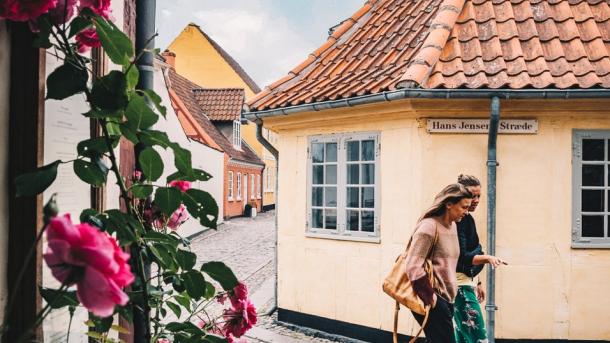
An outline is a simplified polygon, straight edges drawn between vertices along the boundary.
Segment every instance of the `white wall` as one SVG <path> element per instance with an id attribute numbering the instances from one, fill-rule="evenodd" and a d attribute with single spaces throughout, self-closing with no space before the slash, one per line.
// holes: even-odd
<path id="1" fill-rule="evenodd" d="M 161 116 L 159 121 L 154 127 L 155 129 L 165 131 L 171 140 L 177 143 L 182 147 L 191 151 L 193 167 L 204 170 L 211 174 L 213 178 L 206 182 L 199 181 L 193 184 L 193 188 L 201 189 L 208 192 L 213 196 L 217 203 L 219 208 L 219 224 L 223 219 L 223 172 L 224 155 L 223 153 L 198 142 L 190 140 L 185 134 L 176 114 L 172 108 L 167 87 L 163 73 L 160 67 L 156 65 L 155 70 L 154 89 L 161 98 L 163 103 L 167 109 L 167 113 L 166 120 Z M 156 148 L 162 157 L 164 165 L 164 173 L 159 181 L 164 182 L 165 178 L 176 171 L 174 164 L 174 156 L 170 148 L 166 151 Z M 199 223 L 196 219 L 191 218 L 178 229 L 178 233 L 185 237 L 201 231 L 205 229 Z"/>

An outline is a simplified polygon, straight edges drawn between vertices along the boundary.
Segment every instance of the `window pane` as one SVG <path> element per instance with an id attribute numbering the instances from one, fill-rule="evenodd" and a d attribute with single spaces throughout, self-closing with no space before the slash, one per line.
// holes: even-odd
<path id="1" fill-rule="evenodd" d="M 336 207 L 337 205 L 337 188 L 335 187 L 326 187 L 325 190 L 325 206 L 332 207 Z"/>
<path id="2" fill-rule="evenodd" d="M 337 160 L 337 144 L 335 143 L 326 143 L 326 162 L 336 162 Z"/>
<path id="3" fill-rule="evenodd" d="M 359 159 L 359 145 L 360 141 L 351 141 L 347 142 L 347 160 L 350 161 L 358 161 Z"/>
<path id="4" fill-rule="evenodd" d="M 364 140 L 366 141 L 362 141 L 362 160 L 365 161 L 373 161 L 374 159 L 374 141 L 372 140 Z"/>
<path id="5" fill-rule="evenodd" d="M 315 163 L 320 163 L 324 161 L 324 144 L 322 143 L 313 143 L 312 146 L 312 161 Z"/>
<path id="6" fill-rule="evenodd" d="M 359 211 L 348 210 L 346 218 L 347 222 L 347 230 L 354 231 L 358 231 L 359 229 Z"/>
<path id="7" fill-rule="evenodd" d="M 336 210 L 327 210 L 329 209 L 325 210 L 325 229 L 336 229 Z"/>
<path id="8" fill-rule="evenodd" d="M 359 165 L 357 164 L 351 164 L 347 165 L 347 184 L 359 184 Z"/>
<path id="9" fill-rule="evenodd" d="M 361 213 L 362 227 L 362 231 L 369 232 L 373 232 L 374 230 L 374 212 L 372 211 L 362 211 Z"/>
<path id="10" fill-rule="evenodd" d="M 313 168 L 313 178 L 312 183 L 315 184 L 323 184 L 323 166 L 321 165 L 314 165 Z"/>
<path id="11" fill-rule="evenodd" d="M 582 165 L 582 186 L 604 186 L 604 165 Z"/>
<path id="12" fill-rule="evenodd" d="M 604 237 L 604 223 L 603 216 L 588 216 L 582 215 L 582 237 Z"/>
<path id="13" fill-rule="evenodd" d="M 362 190 L 362 207 L 365 208 L 374 208 L 374 188 L 372 187 L 363 187 Z"/>
<path id="14" fill-rule="evenodd" d="M 362 184 L 374 184 L 375 180 L 374 179 L 374 164 L 363 164 L 362 167 Z"/>
<path id="15" fill-rule="evenodd" d="M 604 195 L 603 190 L 582 190 L 582 212 L 603 212 L 605 207 L 604 206 Z"/>
<path id="16" fill-rule="evenodd" d="M 347 199 L 346 199 L 348 208 L 359 208 L 359 188 L 357 187 L 348 187 L 347 190 Z"/>
<path id="17" fill-rule="evenodd" d="M 312 228 L 323 228 L 323 210 L 319 209 L 312 209 Z"/>
<path id="18" fill-rule="evenodd" d="M 313 187 L 312 190 L 312 206 L 323 206 L 323 188 L 321 187 Z"/>
<path id="19" fill-rule="evenodd" d="M 604 151 L 604 139 L 583 139 L 583 155 L 582 159 L 585 161 L 603 161 L 605 156 Z"/>
<path id="20" fill-rule="evenodd" d="M 337 166 L 335 165 L 327 165 L 326 167 L 325 184 L 337 184 Z"/>

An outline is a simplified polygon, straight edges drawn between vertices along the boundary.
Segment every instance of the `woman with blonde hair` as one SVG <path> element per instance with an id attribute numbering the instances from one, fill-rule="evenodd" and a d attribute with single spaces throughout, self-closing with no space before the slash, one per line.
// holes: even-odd
<path id="1" fill-rule="evenodd" d="M 410 248 L 406 257 L 406 272 L 414 290 L 426 305 L 431 305 L 428 321 L 424 328 L 425 335 L 429 341 L 436 343 L 455 343 L 453 324 L 453 303 L 457 293 L 456 267 L 460 252 L 456 224 L 466 215 L 471 204 L 472 194 L 462 185 L 457 183 L 446 186 L 435 198 L 433 205 L 424 213 L 418 222 L 413 235 Z M 433 268 L 434 287 L 430 284 L 429 277 L 424 267 L 425 261 L 428 255 L 432 262 Z M 413 312 L 415 319 L 422 325 L 425 317 Z"/>

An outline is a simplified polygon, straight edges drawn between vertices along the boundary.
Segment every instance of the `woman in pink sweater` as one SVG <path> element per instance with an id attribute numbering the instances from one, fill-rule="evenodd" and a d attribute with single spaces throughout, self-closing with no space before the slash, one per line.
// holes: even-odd
<path id="1" fill-rule="evenodd" d="M 460 252 L 457 230 L 455 222 L 460 221 L 468 212 L 472 199 L 472 195 L 463 185 L 456 183 L 446 187 L 435 197 L 433 205 L 426 211 L 417 224 L 406 260 L 406 271 L 416 293 L 426 305 L 432 305 L 427 323 L 424 329 L 427 339 L 434 343 L 455 343 L 453 324 L 453 303 L 457 293 L 456 267 Z M 433 265 L 434 288 L 430 283 L 428 276 L 423 266 L 428 255 Z M 420 314 L 412 313 L 421 326 L 424 319 Z M 433 242 L 438 234 L 437 243 Z"/>

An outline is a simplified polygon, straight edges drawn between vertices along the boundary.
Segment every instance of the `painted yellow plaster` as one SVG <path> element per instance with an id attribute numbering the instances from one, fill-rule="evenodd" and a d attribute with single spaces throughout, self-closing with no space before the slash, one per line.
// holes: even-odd
<path id="1" fill-rule="evenodd" d="M 454 103 L 426 101 L 404 102 L 265 119 L 265 125 L 279 131 L 280 168 L 279 199 L 283 209 L 278 213 L 279 229 L 279 304 L 282 308 L 391 331 L 392 327 L 393 301 L 381 291 L 381 283 L 397 255 L 403 250 L 418 217 L 442 187 L 455 181 L 459 173 L 478 175 L 484 185 L 482 202 L 474 214 L 482 241 L 486 248 L 486 182 L 487 136 L 462 134 L 427 134 L 423 117 L 488 117 L 489 101 L 458 101 Z M 502 101 L 502 117 L 537 117 L 540 131 L 534 135 L 500 135 L 498 139 L 497 212 L 497 254 L 510 263 L 497 271 L 497 301 L 496 338 L 597 340 L 609 340 L 610 299 L 607 295 L 607 286 L 610 282 L 610 249 L 571 249 L 572 177 L 572 129 L 610 129 L 609 101 L 600 101 L 520 102 Z M 310 135 L 374 130 L 380 133 L 380 220 L 381 244 L 306 238 L 307 141 Z M 407 334 L 415 333 L 418 327 L 406 309 L 400 314 L 400 332 Z M 480 278 L 485 283 L 485 272 Z"/>

